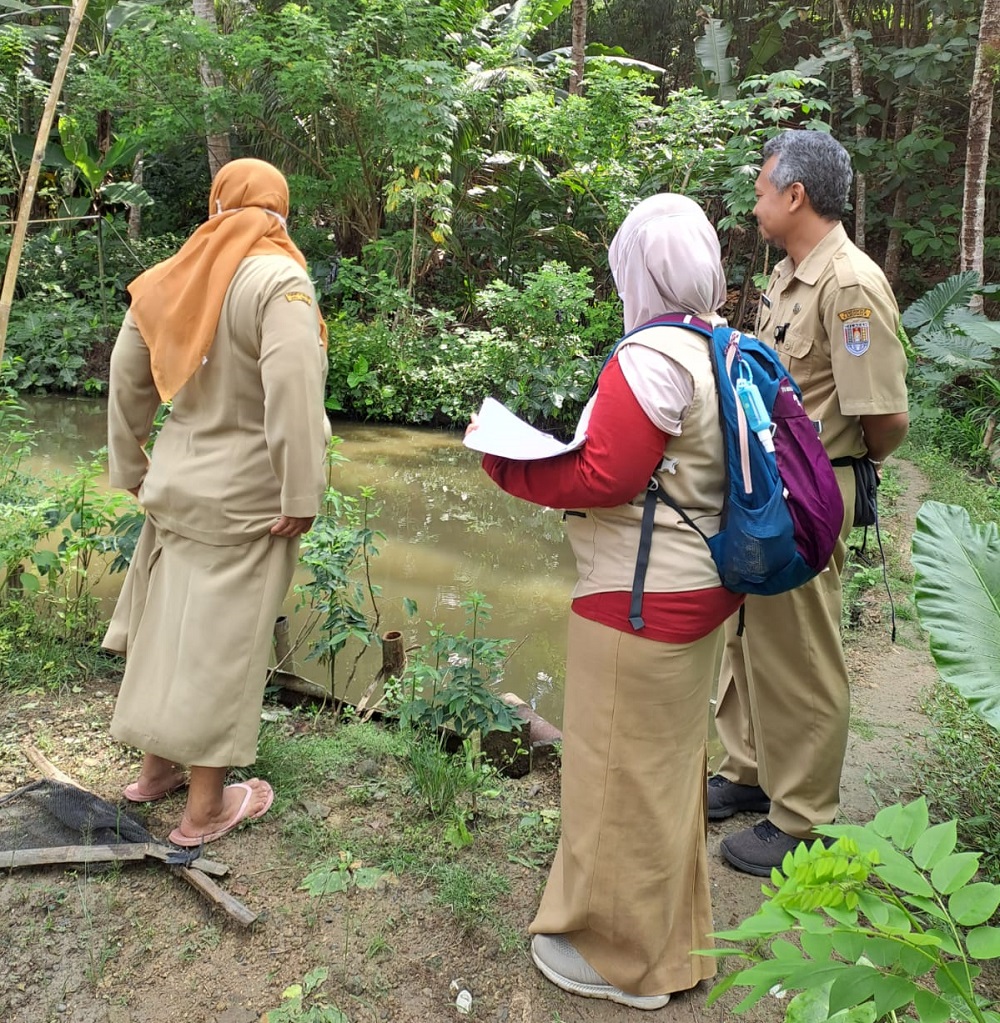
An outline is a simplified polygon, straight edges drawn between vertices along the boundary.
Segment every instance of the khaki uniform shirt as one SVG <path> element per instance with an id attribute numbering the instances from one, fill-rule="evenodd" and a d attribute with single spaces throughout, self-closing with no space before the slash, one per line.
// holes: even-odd
<path id="1" fill-rule="evenodd" d="M 795 268 L 787 257 L 776 265 L 760 304 L 756 329 L 759 337 L 776 348 L 784 364 L 801 389 L 806 412 L 820 424 L 820 437 L 831 459 L 863 456 L 866 452 L 859 416 L 906 412 L 908 406 L 905 380 L 907 360 L 897 333 L 900 313 L 883 271 L 850 241 L 840 223 Z"/>
<path id="2" fill-rule="evenodd" d="M 239 265 L 223 304 L 215 338 L 204 362 L 173 399 L 171 411 L 148 458 L 144 450 L 160 400 L 151 375 L 148 350 L 130 314 L 126 316 L 112 354 L 109 393 L 109 460 L 111 485 L 125 490 L 141 484 L 139 499 L 158 526 L 200 542 L 215 545 L 243 544 L 266 534 L 281 514 L 304 519 L 319 512 L 325 485 L 325 450 L 330 431 L 323 404 L 327 359 L 320 337 L 314 289 L 305 271 L 288 257 L 250 256 Z"/>

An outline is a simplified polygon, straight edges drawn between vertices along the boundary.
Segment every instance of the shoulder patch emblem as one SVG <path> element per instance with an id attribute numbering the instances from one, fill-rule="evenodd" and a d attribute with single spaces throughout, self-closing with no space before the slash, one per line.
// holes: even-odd
<path id="1" fill-rule="evenodd" d="M 292 302 L 299 301 L 311 306 L 312 302 L 312 298 L 307 293 L 299 291 L 286 292 L 284 296 L 287 302 Z"/>
<path id="2" fill-rule="evenodd" d="M 860 356 L 866 353 L 870 346 L 870 322 L 866 319 L 856 319 L 845 323 L 843 329 L 845 345 L 849 353 L 855 356 Z"/>
<path id="3" fill-rule="evenodd" d="M 872 308 L 852 308 L 838 313 L 838 318 L 843 322 L 850 320 L 861 319 L 870 320 L 872 313 Z"/>

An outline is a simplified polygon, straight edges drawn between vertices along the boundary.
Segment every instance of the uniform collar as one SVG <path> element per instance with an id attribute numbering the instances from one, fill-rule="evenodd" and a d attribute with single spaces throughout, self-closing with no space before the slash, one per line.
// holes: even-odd
<path id="1" fill-rule="evenodd" d="M 835 227 L 815 246 L 796 268 L 794 276 L 809 286 L 814 286 L 834 255 L 848 240 L 845 229 L 842 223 L 837 223 Z"/>

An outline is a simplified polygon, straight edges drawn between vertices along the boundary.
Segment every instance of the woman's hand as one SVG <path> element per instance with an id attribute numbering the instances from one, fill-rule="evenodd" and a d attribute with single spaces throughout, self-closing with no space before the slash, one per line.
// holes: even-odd
<path id="1" fill-rule="evenodd" d="M 468 437 L 473 432 L 479 428 L 479 418 L 477 414 L 473 413 L 470 418 L 470 421 L 465 431 L 464 437 Z"/>
<path id="2" fill-rule="evenodd" d="M 277 522 L 270 530 L 271 535 L 289 538 L 299 537 L 310 529 L 314 521 L 314 517 L 300 518 L 282 515 Z"/>

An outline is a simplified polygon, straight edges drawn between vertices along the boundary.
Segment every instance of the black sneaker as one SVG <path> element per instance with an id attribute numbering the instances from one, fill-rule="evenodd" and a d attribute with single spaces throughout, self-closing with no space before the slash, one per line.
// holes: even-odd
<path id="1" fill-rule="evenodd" d="M 720 845 L 720 852 L 728 862 L 739 870 L 755 876 L 769 877 L 773 867 L 780 867 L 786 854 L 794 849 L 802 842 L 807 840 L 792 836 L 782 831 L 769 820 L 765 819 L 754 826 L 735 833 L 723 839 Z"/>
<path id="2" fill-rule="evenodd" d="M 708 819 L 714 821 L 726 819 L 738 812 L 769 813 L 770 808 L 770 800 L 764 791 L 758 786 L 748 786 L 735 783 L 720 775 L 714 775 L 708 778 Z"/>

